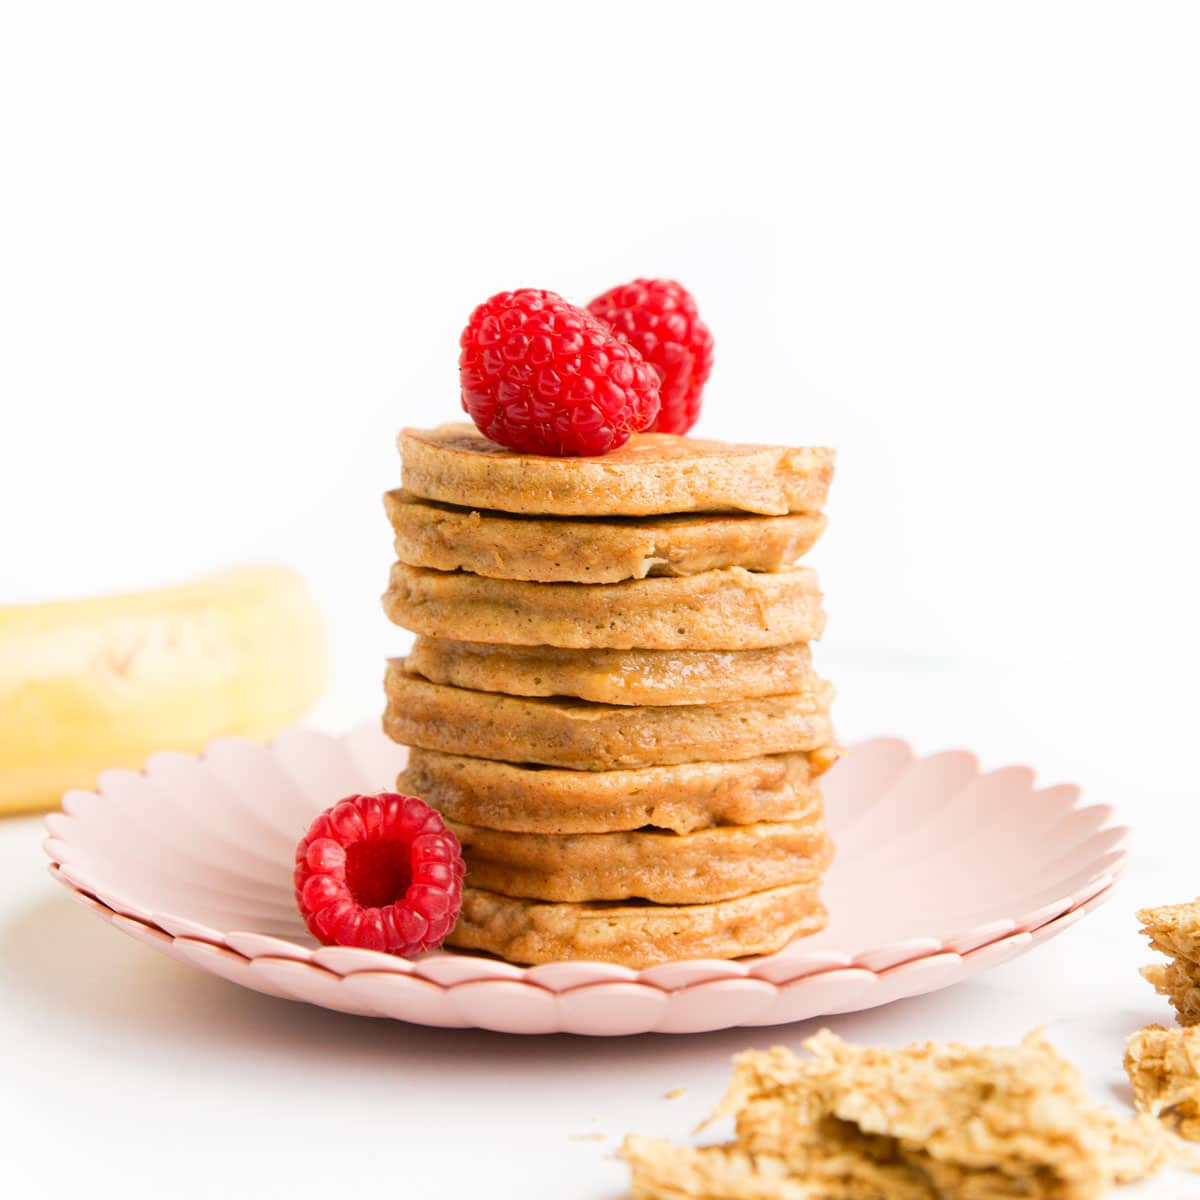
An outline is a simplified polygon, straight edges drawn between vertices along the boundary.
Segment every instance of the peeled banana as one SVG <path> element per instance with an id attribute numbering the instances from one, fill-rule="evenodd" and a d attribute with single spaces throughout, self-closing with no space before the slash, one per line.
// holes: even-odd
<path id="1" fill-rule="evenodd" d="M 328 652 L 321 616 L 302 578 L 284 567 L 256 566 L 228 570 L 194 583 L 133 594 L 0 608 L 0 812 L 53 807 L 67 788 L 92 786 L 100 769 L 112 766 L 139 767 L 150 752 L 165 749 L 197 751 L 214 737 L 230 734 L 267 737 L 299 717 L 324 688 L 328 672 Z"/>

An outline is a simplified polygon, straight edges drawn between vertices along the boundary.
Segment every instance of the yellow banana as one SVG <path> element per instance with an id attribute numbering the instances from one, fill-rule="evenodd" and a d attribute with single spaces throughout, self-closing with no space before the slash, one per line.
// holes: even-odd
<path id="1" fill-rule="evenodd" d="M 111 766 L 138 767 L 155 749 L 199 750 L 214 737 L 232 733 L 265 738 L 299 717 L 323 689 L 328 675 L 328 655 L 322 619 L 301 577 L 281 566 L 256 566 L 229 570 L 193 583 L 133 594 L 0 608 L 0 812 L 53 807 L 67 788 L 92 786 L 99 770 Z"/>

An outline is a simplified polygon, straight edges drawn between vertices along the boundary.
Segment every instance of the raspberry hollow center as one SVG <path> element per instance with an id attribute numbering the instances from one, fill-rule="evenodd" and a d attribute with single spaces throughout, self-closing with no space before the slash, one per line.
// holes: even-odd
<path id="1" fill-rule="evenodd" d="M 403 899 L 411 882 L 411 871 L 406 844 L 395 840 L 367 840 L 354 843 L 346 848 L 345 880 L 347 886 L 356 904 L 364 908 L 385 907 Z"/>

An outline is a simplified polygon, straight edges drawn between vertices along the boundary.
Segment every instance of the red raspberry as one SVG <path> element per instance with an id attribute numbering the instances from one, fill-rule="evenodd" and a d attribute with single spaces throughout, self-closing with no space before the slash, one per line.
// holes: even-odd
<path id="1" fill-rule="evenodd" d="M 517 452 L 559 456 L 598 456 L 622 446 L 632 434 L 649 428 L 659 410 L 659 379 L 634 348 L 621 341 L 592 316 L 548 290 L 524 289 L 498 294 L 475 309 L 461 337 L 460 376 L 463 406 L 485 436 Z"/>
<path id="2" fill-rule="evenodd" d="M 711 372 L 713 357 L 713 338 L 706 325 L 700 320 L 694 298 L 678 283 L 672 280 L 638 279 L 604 293 L 589 303 L 588 311 L 611 328 L 615 335 L 635 347 L 661 378 L 661 404 L 657 420 L 649 429 L 655 432 L 684 434 L 694 426 L 699 415 L 701 391 Z"/>
<path id="3" fill-rule="evenodd" d="M 408 956 L 440 945 L 458 919 L 465 870 L 458 839 L 446 828 L 440 814 L 418 799 L 389 792 L 371 796 L 351 795 L 316 817 L 297 847 L 294 881 L 297 904 L 310 932 L 323 943 L 373 949 Z"/>

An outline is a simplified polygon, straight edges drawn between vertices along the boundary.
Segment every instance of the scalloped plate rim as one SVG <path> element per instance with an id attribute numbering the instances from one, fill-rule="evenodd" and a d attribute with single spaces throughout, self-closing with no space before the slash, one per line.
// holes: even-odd
<path id="1" fill-rule="evenodd" d="M 339 981 L 354 975 L 388 975 L 421 981 L 445 993 L 461 986 L 515 983 L 554 998 L 631 983 L 662 992 L 669 998 L 701 999 L 715 983 L 746 980 L 778 992 L 795 989 L 840 971 L 864 971 L 879 980 L 928 959 L 954 957 L 967 965 L 959 977 L 972 972 L 971 956 L 1024 934 L 1030 939 L 1015 946 L 1012 957 L 1036 946 L 1106 901 L 1126 867 L 1131 830 L 1119 822 L 1110 806 L 1085 802 L 1076 784 L 1041 784 L 1034 770 L 1027 775 L 1029 797 L 1063 788 L 1068 792 L 1054 801 L 1064 814 L 1107 808 L 1106 818 L 1088 836 L 1116 830 L 1122 835 L 1106 853 L 1112 860 L 1085 876 L 1086 862 L 1074 870 L 1071 887 L 1016 917 L 996 912 L 968 927 L 937 937 L 908 934 L 873 947 L 850 952 L 844 966 L 829 961 L 848 953 L 827 945 L 798 951 L 808 939 L 800 939 L 773 953 L 730 961 L 684 960 L 702 969 L 694 982 L 672 987 L 654 980 L 673 964 L 661 964 L 612 978 L 592 977 L 569 983 L 571 968 L 584 972 L 613 965 L 578 960 L 554 965 L 566 975 L 560 986 L 550 987 L 529 976 L 547 966 L 522 967 L 486 956 L 443 950 L 413 960 L 410 967 L 398 971 L 394 958 L 380 951 L 359 951 L 340 964 L 336 955 L 316 956 L 322 950 L 280 934 L 240 927 L 221 929 L 182 914 L 162 911 L 130 900 L 109 878 L 89 879 L 87 856 L 72 839 L 84 819 L 71 810 L 82 802 L 85 811 L 106 800 L 104 783 L 139 778 L 149 780 L 155 765 L 167 756 L 203 764 L 215 750 L 252 747 L 272 753 L 290 746 L 339 748 L 356 770 L 366 771 L 359 750 L 378 734 L 378 725 L 363 723 L 339 735 L 299 727 L 288 729 L 267 742 L 241 737 L 221 737 L 198 753 L 163 751 L 151 756 L 140 770 L 102 773 L 95 790 L 73 789 L 64 796 L 62 809 L 46 815 L 44 848 L 52 876 L 86 906 L 130 937 L 129 921 L 161 938 L 139 937 L 140 941 L 169 954 L 177 941 L 209 946 L 248 965 L 260 960 L 282 961 Z M 905 765 L 887 779 L 878 794 L 853 817 L 860 823 L 915 765 L 955 755 L 969 755 L 975 765 L 974 782 L 1021 764 L 983 770 L 974 751 L 955 748 L 920 756 L 902 737 L 882 736 L 851 743 L 846 760 L 872 752 L 905 753 Z M 286 953 L 245 954 L 228 940 L 257 938 L 288 948 Z M 600 1034 L 626 1032 L 619 1029 L 569 1028 L 563 1031 Z M 523 1022 L 509 1004 L 509 1026 L 518 1032 Z M 904 952 L 913 943 L 926 943 L 911 955 Z M 322 1000 L 299 994 L 294 998 L 320 1004 Z M 504 1027 L 503 1005 L 498 1025 L 489 1021 L 490 1028 Z M 1008 930 L 985 936 L 1001 924 Z M 988 969 L 983 960 L 973 969 Z M 203 965 L 188 956 L 190 965 Z"/>

